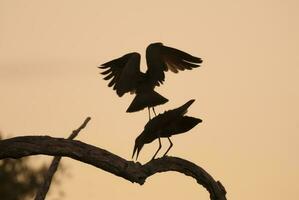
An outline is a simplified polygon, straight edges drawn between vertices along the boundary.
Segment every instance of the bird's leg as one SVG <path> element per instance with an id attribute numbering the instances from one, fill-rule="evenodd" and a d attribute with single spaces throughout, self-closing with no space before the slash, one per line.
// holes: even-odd
<path id="1" fill-rule="evenodd" d="M 170 141 L 170 146 L 169 147 L 163 156 L 164 156 L 168 153 L 171 148 L 172 148 L 173 144 L 169 137 L 168 136 L 169 143 Z"/>
<path id="2" fill-rule="evenodd" d="M 160 136 L 159 138 L 158 136 L 159 142 L 159 147 L 155 154 L 154 155 L 152 159 L 152 160 L 156 158 L 155 157 L 161 148 L 162 147 L 161 142 Z"/>
<path id="3" fill-rule="evenodd" d="M 156 113 L 154 107 L 152 107 L 152 109 L 156 117 Z"/>
<path id="4" fill-rule="evenodd" d="M 148 107 L 149 120 L 150 121 L 151 120 L 150 111 L 150 107 Z"/>

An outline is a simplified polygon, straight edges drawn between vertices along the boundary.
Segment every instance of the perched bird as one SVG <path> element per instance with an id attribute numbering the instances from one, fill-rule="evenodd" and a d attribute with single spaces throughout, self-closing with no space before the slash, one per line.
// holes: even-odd
<path id="1" fill-rule="evenodd" d="M 136 138 L 132 157 L 133 159 L 136 152 L 136 161 L 138 158 L 138 156 L 144 144 L 150 143 L 158 138 L 159 142 L 159 147 L 152 159 L 154 159 L 158 152 L 161 148 L 161 142 L 160 137 L 167 137 L 170 143 L 169 147 L 163 156 L 165 156 L 171 148 L 173 144 L 170 139 L 171 136 L 174 135 L 186 132 L 194 127 L 203 120 L 194 117 L 184 116 L 186 114 L 189 107 L 195 100 L 191 100 L 183 105 L 175 109 L 167 111 L 155 117 L 146 124 L 142 133 Z"/>
<path id="2" fill-rule="evenodd" d="M 154 105 L 155 106 L 166 103 L 169 100 L 154 91 L 155 87 L 163 83 L 165 76 L 164 72 L 169 70 L 177 74 L 179 70 L 190 70 L 193 68 L 199 67 L 202 62 L 201 58 L 196 57 L 177 49 L 171 47 L 165 46 L 161 43 L 152 43 L 147 47 L 146 52 L 147 71 L 144 73 L 140 71 L 140 54 L 136 52 L 130 53 L 118 58 L 102 64 L 102 65 L 98 67 L 105 70 L 100 74 L 105 75 L 104 80 L 110 80 L 108 86 L 113 88 L 119 97 L 122 97 L 126 92 L 135 93 L 136 95 L 126 112 L 135 112 L 143 109 L 147 107 L 149 114 L 149 119 L 151 119 L 150 114 L 150 108 L 152 108 L 155 115 Z"/>

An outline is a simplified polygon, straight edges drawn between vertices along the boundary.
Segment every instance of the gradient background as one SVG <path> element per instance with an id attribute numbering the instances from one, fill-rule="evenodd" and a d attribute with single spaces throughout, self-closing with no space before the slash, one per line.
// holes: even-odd
<path id="1" fill-rule="evenodd" d="M 56 137 L 66 137 L 89 116 L 93 117 L 86 129 L 81 132 L 78 139 L 90 144 L 104 148 L 127 159 L 131 158 L 134 141 L 148 119 L 146 111 L 130 114 L 124 113 L 134 96 L 128 95 L 120 99 L 107 85 L 100 75 L 97 65 L 132 51 L 139 51 L 142 55 L 143 70 L 145 65 L 144 54 L 146 47 L 149 43 L 159 41 L 203 58 L 204 62 L 201 68 L 177 74 L 167 73 L 165 84 L 156 90 L 169 99 L 169 103 L 155 109 L 159 112 L 179 106 L 194 97 L 196 101 L 190 108 L 189 115 L 202 118 L 203 122 L 188 133 L 173 137 L 174 146 L 169 154 L 187 159 L 201 166 L 226 187 L 228 199 L 242 200 L 263 199 L 279 200 L 284 199 L 297 199 L 299 195 L 299 116 L 299 67 L 299 22 L 298 1 L 292 0 L 280 1 L 276 0 L 178 1 L 90 1 L 54 0 L 50 1 L 30 0 L 0 0 L 0 130 L 8 137 L 23 135 L 50 135 Z M 60 177 L 62 182 L 60 188 L 54 187 L 48 199 L 52 200 L 59 199 L 63 190 L 65 200 L 133 199 L 208 199 L 208 193 L 192 179 L 181 174 L 170 172 L 156 175 L 148 179 L 144 186 L 137 185 L 93 167 L 65 157 L 63 161 L 69 175 Z M 140 162 L 145 163 L 150 159 L 159 144 L 155 142 L 145 147 L 141 153 Z M 163 152 L 168 146 L 168 140 L 163 140 Z M 47 156 L 37 156 L 37 163 Z"/>

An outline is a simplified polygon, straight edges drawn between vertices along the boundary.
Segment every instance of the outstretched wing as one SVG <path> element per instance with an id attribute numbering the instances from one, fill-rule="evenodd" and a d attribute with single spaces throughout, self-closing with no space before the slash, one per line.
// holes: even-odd
<path id="1" fill-rule="evenodd" d="M 116 92 L 120 97 L 124 95 L 125 93 L 134 91 L 136 89 L 138 82 L 141 78 L 142 74 L 140 71 L 140 54 L 135 52 L 124 55 L 124 56 L 121 57 L 108 62 L 103 64 L 98 68 L 105 69 L 101 74 L 105 75 L 104 80 L 110 80 L 108 86 L 111 87 L 113 86 L 113 90 L 116 90 Z"/>
<path id="2" fill-rule="evenodd" d="M 187 53 L 177 49 L 170 47 L 165 46 L 161 43 L 153 43 L 148 46 L 146 52 L 146 57 L 148 69 L 147 72 L 151 80 L 154 84 L 159 85 L 164 81 L 165 77 L 164 72 L 169 70 L 177 74 L 179 70 L 183 71 L 184 70 L 190 70 L 193 68 L 199 67 L 202 62 L 201 58 L 195 57 Z"/>

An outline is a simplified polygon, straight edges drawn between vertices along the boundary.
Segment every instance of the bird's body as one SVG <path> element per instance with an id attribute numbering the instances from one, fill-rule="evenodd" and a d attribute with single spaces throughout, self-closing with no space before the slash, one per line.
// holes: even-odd
<path id="1" fill-rule="evenodd" d="M 158 93 L 154 91 L 154 90 L 156 86 L 155 84 L 151 83 L 149 75 L 143 73 L 142 78 L 138 83 L 135 90 L 130 93 L 135 93 L 135 97 L 132 102 L 129 106 L 127 110 L 127 112 L 135 112 L 143 109 L 147 107 L 150 108 L 168 102 L 168 99 L 167 99 Z"/>
<path id="2" fill-rule="evenodd" d="M 199 58 L 191 55 L 180 50 L 165 46 L 161 43 L 154 43 L 147 46 L 146 53 L 147 71 L 144 73 L 140 71 L 140 54 L 136 52 L 129 53 L 121 57 L 102 64 L 101 69 L 106 69 L 101 74 L 105 75 L 104 80 L 110 80 L 108 86 L 113 88 L 119 97 L 123 96 L 126 92 L 135 93 L 136 95 L 129 107 L 128 106 L 127 112 L 135 112 L 147 108 L 154 107 L 158 105 L 166 103 L 169 100 L 154 91 L 155 87 L 160 85 L 164 82 L 165 76 L 164 72 L 169 70 L 176 73 L 180 70 L 190 70 L 199 66 L 199 64 L 203 61 Z"/>
<path id="3" fill-rule="evenodd" d="M 184 116 L 186 113 L 188 108 L 195 100 L 191 100 L 186 103 L 178 108 L 164 112 L 163 114 L 160 114 L 152 119 L 146 124 L 142 133 L 136 138 L 133 154 L 133 157 L 136 151 L 137 153 L 137 159 L 140 151 L 144 144 L 150 143 L 156 139 L 159 139 L 159 148 L 155 154 L 153 158 L 154 158 L 160 149 L 161 145 L 160 138 L 165 137 L 169 139 L 171 145 L 168 149 L 164 155 L 166 155 L 172 146 L 172 142 L 169 138 L 173 135 L 183 133 L 188 131 L 198 124 L 203 120 L 194 117 Z"/>

